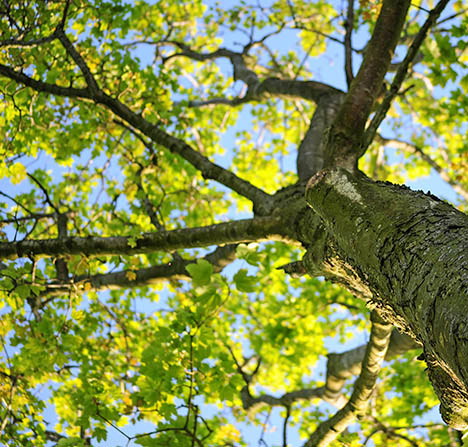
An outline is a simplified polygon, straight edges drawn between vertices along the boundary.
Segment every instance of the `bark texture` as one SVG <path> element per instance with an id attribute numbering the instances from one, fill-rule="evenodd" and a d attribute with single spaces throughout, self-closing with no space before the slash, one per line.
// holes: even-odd
<path id="1" fill-rule="evenodd" d="M 354 174 L 338 168 L 319 172 L 309 182 L 306 194 L 307 201 L 324 222 L 329 234 L 327 243 L 310 248 L 304 259 L 306 269 L 313 272 L 322 271 L 325 275 L 346 285 L 352 290 L 362 290 L 361 296 L 372 296 L 368 303 L 377 309 L 382 316 L 422 343 L 430 379 L 441 402 L 441 415 L 448 424 L 460 430 L 468 426 L 468 286 L 468 217 L 436 197 L 385 182 L 373 182 L 362 174 Z"/>

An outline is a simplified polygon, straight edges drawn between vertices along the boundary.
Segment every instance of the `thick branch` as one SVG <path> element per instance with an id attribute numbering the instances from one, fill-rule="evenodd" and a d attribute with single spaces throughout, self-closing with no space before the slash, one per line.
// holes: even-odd
<path id="1" fill-rule="evenodd" d="M 328 144 L 329 148 L 325 161 L 325 167 L 332 166 L 340 166 L 352 171 L 356 168 L 357 159 L 360 152 L 361 140 L 365 125 L 374 102 L 381 90 L 384 78 L 387 71 L 405 19 L 410 0 L 384 0 L 376 25 L 365 54 L 364 59 L 333 125 L 330 131 Z"/>
<path id="2" fill-rule="evenodd" d="M 15 48 L 34 47 L 39 46 L 52 41 L 57 38 L 54 32 L 51 35 L 44 37 L 27 41 L 25 40 L 12 38 L 0 41 L 0 48 Z"/>
<path id="3" fill-rule="evenodd" d="M 305 444 L 305 447 L 326 447 L 354 420 L 356 416 L 363 413 L 367 406 L 368 402 L 373 390 L 383 361 L 386 353 L 390 337 L 392 326 L 379 317 L 376 312 L 373 312 L 371 317 L 372 323 L 371 335 L 366 350 L 365 356 L 361 373 L 355 384 L 351 397 L 347 404 L 330 419 L 320 424 L 317 429 Z"/>
<path id="4" fill-rule="evenodd" d="M 262 404 L 287 407 L 299 400 L 309 400 L 317 398 L 322 399 L 338 408 L 344 407 L 346 400 L 342 393 L 342 389 L 346 381 L 352 377 L 361 373 L 367 347 L 367 343 L 358 347 L 342 353 L 330 353 L 328 357 L 325 386 L 316 388 L 306 388 L 286 393 L 279 397 L 266 394 L 262 394 L 258 396 L 252 396 L 246 387 L 241 394 L 243 408 L 247 410 Z M 402 334 L 393 328 L 391 335 L 388 348 L 385 356 L 385 360 L 389 360 L 406 352 L 411 349 L 421 348 L 420 344 L 407 335 Z"/>
<path id="5" fill-rule="evenodd" d="M 190 278 L 188 274 L 185 270 L 186 263 L 173 262 L 168 264 L 154 266 L 137 270 L 127 270 L 104 274 L 100 274 L 89 276 L 78 276 L 68 283 L 55 283 L 47 284 L 44 291 L 40 293 L 40 297 L 47 297 L 47 302 L 49 302 L 49 298 L 73 292 L 79 293 L 137 287 L 146 286 L 156 284 L 162 281 L 175 280 L 186 280 Z"/>
<path id="6" fill-rule="evenodd" d="M 303 81 L 274 78 L 268 78 L 260 83 L 255 91 L 259 95 L 265 95 L 285 97 L 300 98 L 316 102 L 318 102 L 323 96 L 336 94 L 339 95 L 344 93 L 342 91 L 324 83 L 313 81 Z"/>
<path id="7" fill-rule="evenodd" d="M 394 98 L 396 97 L 405 78 L 409 67 L 418 54 L 420 48 L 430 29 L 434 24 L 450 0 L 441 0 L 431 12 L 410 46 L 404 59 L 400 64 L 390 87 L 366 131 L 363 140 L 363 144 L 360 155 L 362 155 L 373 140 L 378 128 L 386 115 Z"/>
<path id="8" fill-rule="evenodd" d="M 211 60 L 224 57 L 229 59 L 233 67 L 233 74 L 234 80 L 239 80 L 244 82 L 247 86 L 247 92 L 243 98 L 236 98 L 230 99 L 220 98 L 216 98 L 206 101 L 194 102 L 190 105 L 226 104 L 231 105 L 237 105 L 248 101 L 259 100 L 266 96 L 278 96 L 300 98 L 317 102 L 323 95 L 337 93 L 342 93 L 341 91 L 321 82 L 311 81 L 285 80 L 274 77 L 271 77 L 261 81 L 256 73 L 248 67 L 245 61 L 247 55 L 222 48 L 210 53 L 203 53 L 195 51 L 185 44 L 178 42 L 171 41 L 170 43 L 179 47 L 182 51 L 169 57 L 184 56 L 199 61 Z"/>
<path id="9" fill-rule="evenodd" d="M 187 106 L 193 108 L 218 105 L 226 105 L 234 107 L 250 101 L 250 99 L 244 96 L 245 97 L 224 98 L 226 97 L 217 97 L 205 100 L 191 100 L 187 102 Z"/>
<path id="10" fill-rule="evenodd" d="M 54 283 L 48 284 L 40 296 L 52 297 L 72 292 L 85 292 L 146 286 L 169 280 L 190 280 L 190 276 L 186 269 L 188 265 L 197 262 L 194 260 L 185 260 L 176 258 L 169 264 L 153 266 L 136 270 L 127 270 L 104 274 L 92 275 L 93 276 L 86 275 L 75 277 L 72 282 L 60 283 Z M 235 249 L 237 245 L 230 244 L 216 249 L 214 251 L 203 258 L 212 264 L 214 273 L 221 271 L 227 265 L 235 259 Z"/>
<path id="11" fill-rule="evenodd" d="M 142 234 L 139 238 L 125 236 L 105 237 L 72 237 L 0 243 L 0 259 L 29 256 L 58 256 L 80 254 L 85 256 L 106 255 L 126 255 L 146 253 L 157 251 L 172 251 L 177 249 L 203 247 L 212 245 L 273 240 L 288 240 L 283 231 L 280 217 L 260 217 L 256 218 L 241 220 L 201 227 Z"/>
<path id="12" fill-rule="evenodd" d="M 247 387 L 244 387 L 241 394 L 242 401 L 244 410 L 248 410 L 262 404 L 266 404 L 270 406 L 280 406 L 287 407 L 299 400 L 310 400 L 316 398 L 323 398 L 325 387 L 301 389 L 286 393 L 279 397 L 271 396 L 273 395 L 264 394 L 254 397 L 248 392 Z"/>
<path id="13" fill-rule="evenodd" d="M 28 76 L 21 72 L 18 72 L 7 66 L 0 64 L 0 74 L 21 84 L 31 88 L 38 92 L 73 98 L 88 99 L 93 99 L 91 94 L 86 88 L 80 89 L 69 87 L 64 87 L 36 80 Z"/>
<path id="14" fill-rule="evenodd" d="M 326 84 L 314 81 L 301 81 L 271 77 L 262 81 L 258 80 L 255 84 L 251 83 L 244 96 L 230 99 L 221 97 L 213 98 L 203 101 L 188 101 L 188 107 L 200 107 L 210 105 L 218 105 L 220 104 L 232 106 L 237 106 L 248 102 L 259 101 L 267 97 L 296 98 L 317 102 L 324 96 L 334 94 L 344 94 L 340 90 Z"/>
<path id="15" fill-rule="evenodd" d="M 84 77 L 87 85 L 92 94 L 98 94 L 99 88 L 97 83 L 88 66 L 85 61 L 79 53 L 75 48 L 72 43 L 65 34 L 65 33 L 61 27 L 58 27 L 56 33 L 57 37 L 67 52 L 78 66 Z"/>
<path id="16" fill-rule="evenodd" d="M 468 219 L 466 215 L 433 196 L 388 183 L 373 182 L 362 174 L 352 175 L 348 170 L 323 170 L 310 180 L 306 194 L 307 201 L 322 218 L 334 241 L 321 253 L 311 253 L 312 258 L 305 257 L 303 261 L 306 268 L 327 271 L 342 278 L 343 283 L 355 288 L 367 289 L 367 296 L 372 296 L 370 304 L 379 308 L 379 312 L 398 327 L 415 336 L 423 345 L 428 375 L 441 402 L 440 410 L 443 420 L 460 431 L 468 426 L 468 369 L 465 361 L 468 351 L 468 328 L 466 324 L 468 279 Z"/>
<path id="17" fill-rule="evenodd" d="M 326 383 L 323 399 L 332 404 L 342 395 L 342 389 L 346 381 L 353 376 L 361 373 L 362 365 L 365 355 L 367 345 L 362 345 L 354 349 L 339 354 L 333 353 L 328 355 Z M 397 329 L 393 329 L 390 339 L 388 349 L 385 356 L 385 360 L 389 360 L 406 352 L 411 349 L 421 348 L 420 344 L 407 335 L 400 333 Z"/>

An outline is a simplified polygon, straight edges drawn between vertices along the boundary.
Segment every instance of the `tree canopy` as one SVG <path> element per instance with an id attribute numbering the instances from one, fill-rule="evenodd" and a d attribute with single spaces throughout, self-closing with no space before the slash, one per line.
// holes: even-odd
<path id="1" fill-rule="evenodd" d="M 0 439 L 6 446 L 295 446 L 459 446 L 468 423 L 468 262 L 468 152 L 466 115 L 468 110 L 468 13 L 463 1 L 353 0 L 130 1 L 118 0 L 6 0 L 0 3 L 0 124 L 1 128 L 0 187 Z M 406 183 L 418 186 L 438 184 L 441 198 L 402 186 Z"/>

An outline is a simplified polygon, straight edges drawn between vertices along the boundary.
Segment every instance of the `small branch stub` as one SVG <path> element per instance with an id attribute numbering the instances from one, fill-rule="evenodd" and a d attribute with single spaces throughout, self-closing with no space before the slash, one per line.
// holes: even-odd
<path id="1" fill-rule="evenodd" d="M 306 186 L 306 194 L 309 189 L 311 189 L 325 178 L 329 172 L 329 169 L 323 169 L 310 178 Z"/>

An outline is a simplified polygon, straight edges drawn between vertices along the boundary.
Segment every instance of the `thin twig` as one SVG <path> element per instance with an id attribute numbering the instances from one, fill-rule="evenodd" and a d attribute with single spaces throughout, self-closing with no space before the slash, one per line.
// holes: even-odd
<path id="1" fill-rule="evenodd" d="M 284 419 L 283 428 L 283 447 L 287 447 L 287 429 L 289 418 L 290 418 L 291 410 L 290 406 L 286 406 L 286 415 Z"/>

